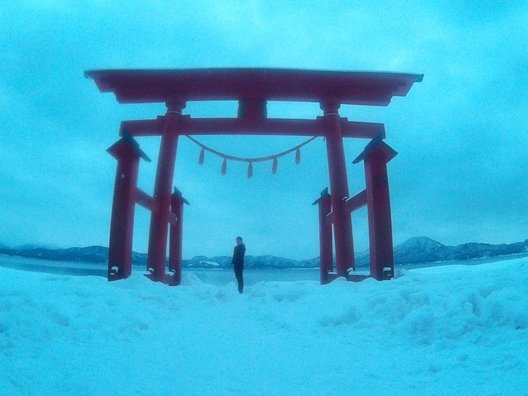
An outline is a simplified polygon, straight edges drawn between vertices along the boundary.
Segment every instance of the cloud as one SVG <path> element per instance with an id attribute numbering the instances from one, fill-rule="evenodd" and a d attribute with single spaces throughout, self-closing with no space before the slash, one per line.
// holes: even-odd
<path id="1" fill-rule="evenodd" d="M 63 246 L 107 243 L 115 161 L 104 152 L 117 138 L 119 124 L 122 119 L 151 118 L 164 113 L 164 105 L 118 105 L 112 95 L 99 93 L 92 82 L 83 78 L 83 70 L 101 68 L 281 67 L 413 72 L 426 74 L 422 83 L 416 84 L 406 98 L 395 98 L 388 108 L 342 106 L 343 117 L 386 123 L 387 140 L 400 154 L 389 164 L 395 241 L 423 234 L 452 244 L 474 239 L 492 242 L 510 242 L 526 238 L 525 204 L 528 193 L 526 178 L 527 39 L 528 7 L 521 1 L 498 6 L 493 2 L 417 2 L 403 8 L 399 2 L 358 3 L 248 2 L 189 1 L 185 2 L 111 2 L 25 2 L 0 5 L 0 34 L 10 39 L 0 41 L 0 107 L 0 195 L 4 198 L 0 216 L 9 226 L 0 231 L 0 242 L 13 243 L 39 242 Z M 254 179 L 246 180 L 244 165 L 230 164 L 227 177 L 219 177 L 219 161 L 208 157 L 203 168 L 196 165 L 198 150 L 182 137 L 180 141 L 174 182 L 192 203 L 186 209 L 184 255 L 219 254 L 231 248 L 233 234 L 244 234 L 254 252 L 309 258 L 318 254 L 317 215 L 311 203 L 328 183 L 324 142 L 316 141 L 303 150 L 303 163 L 297 167 L 285 160 L 279 163 L 279 176 L 271 177 L 268 164 L 256 167 Z M 265 155 L 297 144 L 301 138 L 204 137 L 204 141 L 223 151 L 239 155 Z M 152 192 L 159 139 L 140 139 L 140 144 L 154 162 L 141 164 L 139 185 L 146 191 Z M 358 141 L 346 143 L 351 194 L 364 187 L 363 167 L 350 163 L 368 142 Z M 283 116 L 314 117 L 321 114 L 317 105 L 272 104 L 269 112 Z M 189 103 L 186 110 L 190 114 L 233 115 L 235 103 Z M 145 251 L 148 231 L 148 214 L 138 207 L 134 248 Z M 365 212 L 354 216 L 357 251 L 367 247 Z"/>

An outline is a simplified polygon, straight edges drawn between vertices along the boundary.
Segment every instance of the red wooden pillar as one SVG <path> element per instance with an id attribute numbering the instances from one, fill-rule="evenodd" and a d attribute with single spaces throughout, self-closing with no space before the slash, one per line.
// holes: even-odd
<path id="1" fill-rule="evenodd" d="M 161 281 L 165 280 L 165 266 L 167 246 L 168 223 L 170 214 L 171 194 L 174 172 L 178 138 L 178 122 L 185 104 L 181 102 L 167 103 L 168 110 L 165 118 L 163 132 L 161 140 L 154 191 L 154 198 L 158 203 L 158 211 L 152 212 L 150 225 L 147 269 L 150 273 L 150 278 L 156 281 Z"/>
<path id="2" fill-rule="evenodd" d="M 132 249 L 134 214 L 135 208 L 137 179 L 139 162 L 139 158 L 142 157 L 149 161 L 148 157 L 140 150 L 137 142 L 131 137 L 125 136 L 107 150 L 118 161 L 114 189 L 109 246 L 108 269 L 108 281 L 114 280 L 123 279 L 131 275 L 132 259 Z"/>
<path id="3" fill-rule="evenodd" d="M 397 152 L 377 137 L 371 142 L 354 162 L 355 163 L 364 160 L 365 168 L 369 231 L 370 259 L 370 270 L 371 276 L 378 280 L 389 279 L 394 276 L 394 267 L 393 246 L 390 201 L 387 168 L 387 162 L 396 156 Z"/>
<path id="4" fill-rule="evenodd" d="M 182 242 L 183 220 L 183 205 L 189 203 L 182 195 L 180 191 L 175 188 L 171 198 L 171 210 L 172 218 L 169 235 L 169 269 L 173 276 L 170 282 L 171 285 L 180 285 L 182 277 Z"/>
<path id="5" fill-rule="evenodd" d="M 332 224 L 328 217 L 331 211 L 331 198 L 327 188 L 322 193 L 320 198 L 313 203 L 318 204 L 319 210 L 319 227 L 320 249 L 320 283 L 323 284 L 329 283 L 330 279 L 329 278 L 328 273 L 333 272 L 333 262 L 332 239 Z"/>
<path id="6" fill-rule="evenodd" d="M 349 267 L 355 269 L 354 258 L 352 228 L 351 216 L 347 208 L 346 200 L 349 196 L 348 182 L 343 141 L 340 124 L 340 118 L 338 111 L 340 105 L 337 100 L 329 100 L 320 103 L 324 113 L 324 117 L 326 128 L 326 140 L 331 192 L 332 214 L 334 229 L 335 250 L 336 258 L 336 271 L 338 276 L 347 276 Z"/>

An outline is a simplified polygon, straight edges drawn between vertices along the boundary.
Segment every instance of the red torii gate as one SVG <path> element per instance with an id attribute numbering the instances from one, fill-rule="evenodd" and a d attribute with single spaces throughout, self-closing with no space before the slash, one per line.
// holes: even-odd
<path id="1" fill-rule="evenodd" d="M 108 150 L 118 160 L 112 214 L 109 248 L 108 280 L 127 278 L 131 274 L 132 236 L 135 202 L 151 210 L 147 268 L 153 280 L 179 285 L 181 277 L 182 206 L 186 201 L 178 191 L 171 195 L 178 139 L 180 135 L 205 135 L 246 134 L 324 136 L 326 140 L 331 196 L 326 189 L 319 200 L 321 252 L 321 282 L 326 283 L 337 275 L 354 279 L 354 257 L 351 212 L 367 204 L 371 260 L 371 276 L 380 280 L 394 273 L 391 221 L 386 164 L 396 153 L 381 140 L 385 138 L 384 124 L 356 122 L 340 117 L 338 111 L 341 104 L 387 106 L 393 96 L 405 96 L 413 84 L 422 80 L 423 75 L 394 73 L 319 71 L 280 69 L 184 69 L 180 70 L 100 70 L 86 71 L 85 76 L 93 79 L 102 92 L 113 92 L 119 103 L 166 103 L 167 113 L 152 120 L 122 121 L 120 131 L 121 139 Z M 373 139 L 364 151 L 354 162 L 364 160 L 366 172 L 366 190 L 350 199 L 343 142 L 344 137 Z M 138 189 L 136 185 L 140 157 L 148 159 L 134 139 L 135 136 L 161 136 L 161 142 L 153 197 Z M 267 117 L 266 101 L 298 101 L 319 102 L 324 115 L 312 120 L 302 119 L 272 119 Z M 237 118 L 196 118 L 181 114 L 187 101 L 236 100 L 239 104 Z M 170 224 L 169 268 L 173 275 L 164 274 L 169 226 Z M 333 258 L 332 239 L 335 243 L 336 274 L 333 274 Z"/>

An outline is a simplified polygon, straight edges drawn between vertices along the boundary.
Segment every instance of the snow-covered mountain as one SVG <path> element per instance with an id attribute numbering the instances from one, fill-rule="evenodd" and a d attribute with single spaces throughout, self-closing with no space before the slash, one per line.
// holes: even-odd
<path id="1" fill-rule="evenodd" d="M 471 242 L 454 246 L 446 246 L 427 237 L 414 237 L 396 246 L 394 250 L 395 264 L 420 263 L 469 259 L 478 258 L 503 256 L 515 254 L 528 253 L 528 240 L 510 244 L 501 244 L 497 245 Z M 76 247 L 65 249 L 54 249 L 38 247 L 30 247 L 8 248 L 0 246 L 0 254 L 58 261 L 87 262 L 101 263 L 106 262 L 108 255 L 108 248 L 100 246 L 92 246 L 81 248 Z M 298 268 L 315 268 L 319 266 L 319 257 L 305 260 L 296 260 L 269 255 L 264 256 L 246 256 L 245 261 L 246 268 L 275 269 Z M 231 268 L 231 257 L 227 256 L 208 257 L 198 256 L 188 260 L 183 260 L 183 266 L 189 268 Z M 361 266 L 369 266 L 369 256 L 368 251 L 356 253 L 356 265 Z M 146 265 L 147 257 L 145 253 L 133 252 L 133 264 L 138 265 Z"/>
<path id="2" fill-rule="evenodd" d="M 319 266 L 319 258 L 315 258 L 308 260 L 296 260 L 269 255 L 261 256 L 253 256 L 249 255 L 245 257 L 245 267 L 251 269 L 257 268 L 264 269 L 306 268 L 315 268 Z M 219 256 L 210 258 L 203 256 L 198 256 L 188 260 L 183 260 L 184 267 L 193 268 L 231 268 L 231 256 Z"/>
<path id="3" fill-rule="evenodd" d="M 65 249 L 55 249 L 39 247 L 27 247 L 9 248 L 0 246 L 0 254 L 57 261 L 84 262 L 103 263 L 107 261 L 108 255 L 108 248 L 100 246 L 92 246 L 80 248 L 77 247 Z M 245 264 L 246 268 L 278 269 L 289 268 L 314 268 L 319 266 L 319 258 L 315 258 L 307 260 L 294 260 L 270 255 L 260 256 L 253 256 L 249 255 L 245 257 Z M 225 256 L 209 257 L 203 256 L 197 256 L 189 260 L 183 260 L 183 266 L 189 268 L 231 268 L 231 256 Z M 147 259 L 147 255 L 144 253 L 133 252 L 132 259 L 134 265 L 146 265 Z"/>
<path id="4" fill-rule="evenodd" d="M 431 262 L 445 260 L 450 254 L 450 248 L 442 244 L 427 237 L 414 237 L 395 247 L 394 252 L 395 262 L 400 263 Z"/>
<path id="5" fill-rule="evenodd" d="M 501 244 L 495 245 L 491 244 L 471 242 L 454 246 L 447 246 L 426 237 L 414 237 L 395 247 L 394 254 L 396 263 L 412 263 L 441 261 L 464 260 L 478 258 L 503 256 L 528 252 L 528 240 L 510 244 Z"/>
<path id="6" fill-rule="evenodd" d="M 0 247 L 0 254 L 32 258 L 37 258 L 56 261 L 89 262 L 105 262 L 108 257 L 108 248 L 100 246 L 79 247 L 75 247 L 64 249 L 59 249 L 40 247 L 30 247 L 23 246 L 15 248 Z M 138 255 L 136 252 L 134 256 Z"/>

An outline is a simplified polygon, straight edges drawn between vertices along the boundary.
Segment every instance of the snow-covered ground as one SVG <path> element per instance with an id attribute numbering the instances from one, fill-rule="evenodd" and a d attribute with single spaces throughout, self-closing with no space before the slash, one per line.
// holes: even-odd
<path id="1" fill-rule="evenodd" d="M 248 287 L 244 295 L 237 294 L 234 284 L 219 286 L 203 283 L 191 274 L 185 274 L 185 286 L 173 288 L 151 282 L 138 273 L 127 280 L 109 283 L 104 278 L 57 275 L 0 268 L 0 395 L 184 395 L 494 395 L 528 395 L 528 258 L 475 266 L 450 266 L 412 270 L 392 281 L 351 283 L 339 280 L 323 287 L 312 281 L 291 282 L 259 282 Z"/>

